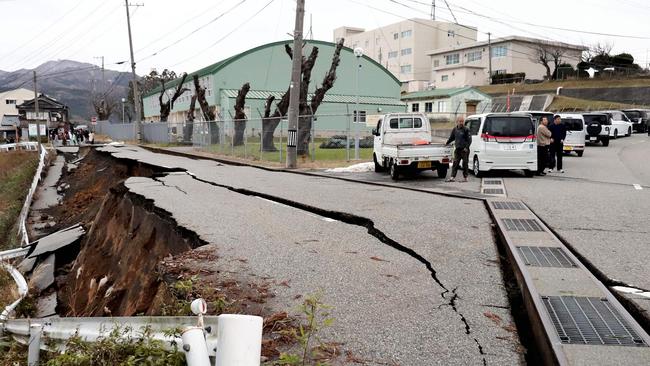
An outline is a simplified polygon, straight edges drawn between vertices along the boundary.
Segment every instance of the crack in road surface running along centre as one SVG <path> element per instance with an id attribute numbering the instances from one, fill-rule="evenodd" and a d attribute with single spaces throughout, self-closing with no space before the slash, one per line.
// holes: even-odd
<path id="1" fill-rule="evenodd" d="M 254 191 L 243 188 L 237 188 L 230 186 L 217 183 L 199 178 L 192 173 L 186 172 L 190 177 L 200 182 L 228 190 L 243 195 L 257 197 L 289 206 L 304 211 L 352 225 L 360 226 L 366 228 L 368 233 L 376 238 L 381 242 L 393 248 L 410 256 L 425 265 L 431 276 L 438 286 L 444 290 L 439 294 L 460 318 L 465 327 L 465 333 L 469 336 L 471 333 L 471 328 L 464 315 L 457 309 L 456 302 L 459 297 L 456 292 L 457 288 L 454 288 L 452 292 L 440 281 L 435 270 L 430 262 L 414 250 L 403 245 L 387 236 L 387 235 L 377 228 L 372 220 L 364 217 L 342 212 L 323 209 L 269 194 Z M 476 337 L 472 339 L 476 343 L 484 365 L 487 365 L 484 349 Z M 448 300 L 445 295 L 451 292 L 454 295 Z"/>

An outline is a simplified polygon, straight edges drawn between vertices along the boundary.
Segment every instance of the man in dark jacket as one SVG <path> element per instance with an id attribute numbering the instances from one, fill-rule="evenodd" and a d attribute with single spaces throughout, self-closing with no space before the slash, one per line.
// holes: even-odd
<path id="1" fill-rule="evenodd" d="M 562 162 L 563 154 L 563 143 L 566 137 L 567 133 L 565 125 L 563 124 L 559 115 L 554 115 L 554 122 L 549 128 L 552 134 L 551 138 L 550 153 L 550 163 L 549 167 L 551 172 L 555 168 L 557 163 L 557 171 L 563 173 L 564 173 Z"/>
<path id="2" fill-rule="evenodd" d="M 446 143 L 448 146 L 451 142 L 455 142 L 455 146 L 451 176 L 447 181 L 452 183 L 455 179 L 461 160 L 463 161 L 463 182 L 467 182 L 468 172 L 468 166 L 469 150 L 472 139 L 469 129 L 464 124 L 464 119 L 462 116 L 457 119 L 457 126 L 453 129 L 449 138 Z"/>

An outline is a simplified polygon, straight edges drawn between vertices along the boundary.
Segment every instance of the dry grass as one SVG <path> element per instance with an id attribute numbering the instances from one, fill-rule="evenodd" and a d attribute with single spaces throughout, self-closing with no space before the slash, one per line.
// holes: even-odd
<path id="1" fill-rule="evenodd" d="M 555 96 L 553 101 L 547 109 L 550 111 L 579 111 L 602 110 L 613 109 L 636 108 L 632 105 L 607 101 L 600 101 L 581 99 L 562 96 Z"/>
<path id="2" fill-rule="evenodd" d="M 10 273 L 6 271 L 3 267 L 0 267 L 0 309 L 4 309 L 8 305 L 17 299 L 17 289 L 15 285 L 14 281 Z"/>
<path id="3" fill-rule="evenodd" d="M 31 151 L 13 151 L 9 152 L 0 153 L 0 250 L 12 248 L 16 245 L 17 230 L 16 221 L 20 213 L 26 195 L 38 165 L 38 153 Z"/>
<path id="4" fill-rule="evenodd" d="M 629 87 L 650 87 L 650 78 L 636 78 L 632 79 L 591 79 L 573 80 L 553 81 L 536 84 L 511 84 L 489 85 L 476 87 L 482 92 L 493 95 L 506 94 L 514 88 L 516 93 L 528 92 L 532 91 L 539 92 L 546 92 L 551 91 L 555 92 L 558 87 L 577 89 L 582 88 L 606 88 Z"/>

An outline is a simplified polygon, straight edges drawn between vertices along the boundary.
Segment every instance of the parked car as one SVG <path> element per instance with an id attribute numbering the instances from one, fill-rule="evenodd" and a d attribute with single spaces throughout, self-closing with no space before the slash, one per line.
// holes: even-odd
<path id="1" fill-rule="evenodd" d="M 607 111 L 601 111 L 599 112 L 607 114 L 609 119 L 611 123 L 610 132 L 610 137 L 616 138 L 624 136 L 630 136 L 632 133 L 632 123 L 623 112 L 615 110 L 611 110 Z"/>
<path id="2" fill-rule="evenodd" d="M 493 170 L 523 170 L 526 176 L 532 177 L 537 169 L 537 152 L 535 132 L 535 125 L 530 114 L 514 113 L 490 113 L 470 116 L 466 118 L 466 124 L 472 135 L 472 143 L 470 147 L 470 157 L 473 172 L 477 177 L 485 172 Z"/>
<path id="3" fill-rule="evenodd" d="M 638 132 L 644 132 L 648 131 L 648 126 L 650 114 L 650 110 L 644 109 L 627 109 L 623 111 L 624 113 L 633 124 L 633 131 Z"/>
<path id="4" fill-rule="evenodd" d="M 567 131 L 567 135 L 564 141 L 564 152 L 567 153 L 575 152 L 580 158 L 584 154 L 586 138 L 586 133 L 584 119 L 583 115 L 579 114 L 559 114 L 561 121 L 564 125 Z"/>
<path id="5" fill-rule="evenodd" d="M 388 169 L 393 180 L 397 180 L 402 173 L 415 173 L 426 170 L 435 170 L 440 178 L 446 177 L 450 161 L 451 149 L 443 144 L 432 142 L 431 127 L 426 115 L 419 113 L 395 113 L 382 116 L 373 130 L 374 139 L 373 156 L 375 171 L 380 172 Z"/>
<path id="6" fill-rule="evenodd" d="M 536 130 L 540 122 L 543 117 L 546 117 L 549 123 L 549 124 L 553 122 L 554 114 L 550 112 L 544 111 L 520 111 L 518 112 L 512 112 L 513 115 L 527 114 L 530 115 L 533 120 L 534 124 Z"/>
<path id="7" fill-rule="evenodd" d="M 604 113 L 583 113 L 582 115 L 584 120 L 586 135 L 586 142 L 596 143 L 601 142 L 603 146 L 608 146 L 610 139 L 611 122 L 608 115 Z"/>

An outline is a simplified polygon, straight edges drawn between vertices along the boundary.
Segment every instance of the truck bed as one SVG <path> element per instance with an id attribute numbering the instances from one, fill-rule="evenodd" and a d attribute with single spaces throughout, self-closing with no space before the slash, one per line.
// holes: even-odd
<path id="1" fill-rule="evenodd" d="M 418 160 L 440 160 L 444 157 L 449 157 L 451 153 L 451 148 L 447 147 L 442 143 L 429 143 L 431 144 L 417 145 L 410 144 L 388 145 L 382 145 L 382 151 L 383 155 L 399 159 L 403 158 L 410 159 L 418 158 Z"/>

